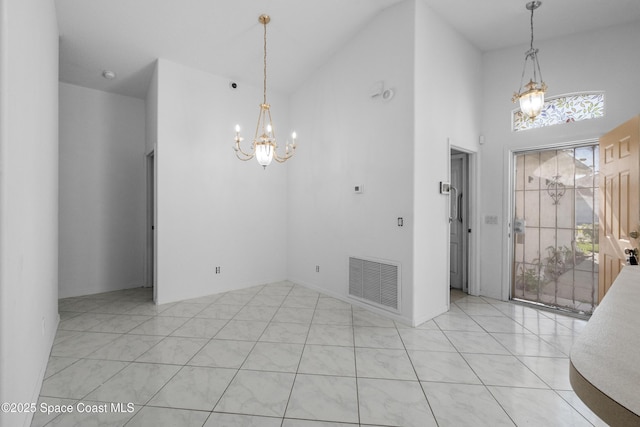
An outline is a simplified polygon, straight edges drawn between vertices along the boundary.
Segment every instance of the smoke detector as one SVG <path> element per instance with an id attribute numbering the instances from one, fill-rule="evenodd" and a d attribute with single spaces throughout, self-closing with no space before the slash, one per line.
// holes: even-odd
<path id="1" fill-rule="evenodd" d="M 105 79 L 112 80 L 116 78 L 117 76 L 115 72 L 110 70 L 104 70 L 102 73 L 102 75 Z"/>

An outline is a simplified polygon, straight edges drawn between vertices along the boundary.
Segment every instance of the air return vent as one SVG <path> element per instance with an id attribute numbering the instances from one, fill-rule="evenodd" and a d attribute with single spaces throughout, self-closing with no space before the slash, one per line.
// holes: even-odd
<path id="1" fill-rule="evenodd" d="M 399 311 L 398 303 L 399 299 L 399 265 L 386 262 L 382 262 L 351 257 L 349 259 L 349 295 L 356 298 L 385 309 L 397 312 Z"/>

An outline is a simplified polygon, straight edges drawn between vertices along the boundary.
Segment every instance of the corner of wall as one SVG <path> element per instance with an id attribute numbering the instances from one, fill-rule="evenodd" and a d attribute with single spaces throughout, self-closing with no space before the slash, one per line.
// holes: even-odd
<path id="1" fill-rule="evenodd" d="M 0 402 L 35 402 L 39 393 L 57 325 L 58 264 L 58 36 L 55 6 L 52 2 L 43 3 L 37 0 L 0 1 L 0 114 L 0 228 L 3 232 L 0 236 Z M 0 425 L 29 426 L 33 413 L 4 413 L 0 414 Z"/>
<path id="2" fill-rule="evenodd" d="M 477 104 L 481 94 L 481 77 L 478 73 L 482 63 L 481 53 L 435 12 L 424 1 L 416 0 L 415 23 L 415 72 L 414 181 L 414 210 L 415 224 L 413 250 L 414 280 L 414 320 L 421 321 L 434 317 L 442 312 L 443 306 L 448 308 L 449 276 L 449 214 L 448 197 L 439 193 L 439 181 L 449 181 L 450 145 L 475 153 L 479 150 L 480 109 Z"/>

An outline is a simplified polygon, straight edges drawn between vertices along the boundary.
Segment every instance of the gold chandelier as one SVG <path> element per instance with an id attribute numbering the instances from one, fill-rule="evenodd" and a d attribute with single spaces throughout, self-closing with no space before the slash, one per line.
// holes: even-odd
<path id="1" fill-rule="evenodd" d="M 264 14 L 259 16 L 258 20 L 264 27 L 264 71 L 263 102 L 259 105 L 260 109 L 254 139 L 249 153 L 245 152 L 240 146 L 240 142 L 244 140 L 240 135 L 240 126 L 236 125 L 235 130 L 236 131 L 234 148 L 236 155 L 240 160 L 245 161 L 249 160 L 255 157 L 260 165 L 264 168 L 270 164 L 273 159 L 280 163 L 287 161 L 294 155 L 296 147 L 296 133 L 292 132 L 292 143 L 287 142 L 285 145 L 285 152 L 283 156 L 278 156 L 275 132 L 271 117 L 270 106 L 267 102 L 266 98 L 267 76 L 267 37 L 266 26 L 271 21 L 268 15 Z"/>
<path id="2" fill-rule="evenodd" d="M 547 89 L 547 85 L 543 82 L 537 55 L 539 50 L 533 47 L 534 34 L 533 29 L 533 18 L 534 10 L 541 6 L 542 1 L 532 1 L 526 4 L 526 8 L 531 11 L 531 36 L 530 49 L 525 54 L 525 61 L 523 69 L 519 91 L 513 94 L 512 100 L 514 103 L 519 101 L 521 111 L 532 120 L 541 113 L 544 105 L 544 95 Z M 531 60 L 532 68 L 532 76 L 529 82 L 523 87 L 527 90 L 522 89 L 528 60 Z M 539 75 L 540 83 L 536 82 Z"/>

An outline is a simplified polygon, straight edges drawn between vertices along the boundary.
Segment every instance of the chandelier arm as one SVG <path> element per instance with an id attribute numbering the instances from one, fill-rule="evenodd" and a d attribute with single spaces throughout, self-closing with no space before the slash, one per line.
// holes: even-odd
<path id="1" fill-rule="evenodd" d="M 236 155 L 239 160 L 244 161 L 248 161 L 254 158 L 256 156 L 254 155 L 248 155 L 245 153 L 241 153 L 246 156 L 248 157 L 241 157 L 236 150 Z"/>
<path id="2" fill-rule="evenodd" d="M 282 157 L 278 156 L 278 155 L 274 147 L 274 158 L 277 162 L 282 163 L 293 157 L 296 147 L 294 144 L 286 144 L 286 148 L 291 148 L 292 152 L 285 151 L 285 155 Z"/>
<path id="3" fill-rule="evenodd" d="M 286 153 L 284 157 L 281 157 L 277 154 L 276 147 L 274 147 L 274 152 L 273 159 L 281 163 L 287 160 L 288 158 Z"/>
<path id="4" fill-rule="evenodd" d="M 247 153 L 240 149 L 236 151 L 235 151 L 238 158 L 242 160 L 244 159 L 248 159 L 247 160 L 252 158 L 255 157 L 255 152 L 251 153 Z"/>
<path id="5" fill-rule="evenodd" d="M 293 155 L 292 153 L 288 154 L 283 157 L 278 156 L 277 153 L 274 152 L 274 154 L 273 159 L 277 161 L 279 163 L 283 163 L 292 157 Z"/>
<path id="6" fill-rule="evenodd" d="M 252 152 L 250 153 L 246 153 L 241 147 L 239 142 L 237 142 L 235 148 L 236 155 L 239 159 L 243 160 L 238 153 L 240 153 L 248 159 L 246 160 L 253 158 L 255 155 L 255 144 L 256 143 L 252 144 Z"/>

